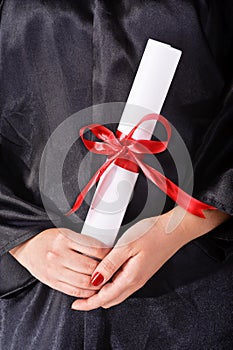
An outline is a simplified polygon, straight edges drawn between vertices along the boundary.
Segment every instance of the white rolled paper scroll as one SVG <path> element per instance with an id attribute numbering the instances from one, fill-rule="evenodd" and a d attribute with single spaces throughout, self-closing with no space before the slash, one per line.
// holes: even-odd
<path id="1" fill-rule="evenodd" d="M 149 39 L 142 58 L 128 98 L 117 130 L 127 135 L 133 127 L 138 123 L 145 114 L 145 109 L 150 113 L 160 113 L 181 56 L 181 51 L 171 47 L 172 46 L 150 39 Z M 86 234 L 99 240 L 109 246 L 113 246 L 115 240 L 118 233 L 137 180 L 138 174 L 122 168 L 113 163 L 104 174 L 99 182 L 96 190 L 82 229 L 82 234 Z M 147 121 L 134 134 L 134 139 L 151 139 L 156 122 L 152 121 Z M 142 108 L 135 109 L 136 113 L 132 113 L 132 105 L 138 106 Z M 101 192 L 101 199 L 99 195 Z"/>

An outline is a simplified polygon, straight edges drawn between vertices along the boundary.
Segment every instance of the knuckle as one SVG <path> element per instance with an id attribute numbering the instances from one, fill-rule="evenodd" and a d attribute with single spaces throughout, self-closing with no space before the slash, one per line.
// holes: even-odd
<path id="1" fill-rule="evenodd" d="M 104 304 L 106 304 L 106 301 L 104 297 L 100 296 L 98 300 L 98 303 L 95 303 L 95 306 L 98 307 L 103 307 Z"/>
<path id="2" fill-rule="evenodd" d="M 81 297 L 82 295 L 80 294 L 82 294 L 80 290 L 78 289 L 71 289 L 69 292 L 70 295 L 74 297 Z"/>
<path id="3" fill-rule="evenodd" d="M 89 291 L 85 294 L 85 298 L 89 298 L 95 294 L 97 293 L 94 291 Z"/>
<path id="4" fill-rule="evenodd" d="M 104 258 L 105 258 L 110 251 L 111 249 L 107 247 L 103 247 L 99 248 L 98 252 L 99 258 L 103 259 Z"/>
<path id="5" fill-rule="evenodd" d="M 96 268 L 98 264 L 97 262 L 92 262 L 88 264 L 87 268 L 90 273 L 92 273 Z"/>
<path id="6" fill-rule="evenodd" d="M 66 237 L 63 235 L 61 231 L 58 231 L 58 233 L 56 239 L 57 243 L 60 244 L 65 242 L 66 241 Z"/>
<path id="7" fill-rule="evenodd" d="M 54 260 L 57 256 L 57 255 L 54 250 L 51 249 L 47 251 L 46 254 L 46 260 L 50 262 L 53 261 L 54 261 Z"/>
<path id="8" fill-rule="evenodd" d="M 130 244 L 128 244 L 124 246 L 124 248 L 123 252 L 124 256 L 128 256 L 129 257 L 133 255 L 134 255 L 134 245 Z"/>
<path id="9" fill-rule="evenodd" d="M 136 286 L 136 285 L 140 284 L 141 280 L 139 276 L 137 275 L 130 275 L 132 276 L 128 276 L 127 281 L 128 281 L 128 285 L 132 287 Z"/>
<path id="10" fill-rule="evenodd" d="M 100 258 L 101 257 L 100 250 L 98 248 L 94 247 L 93 249 L 92 247 L 92 255 L 95 257 Z"/>
<path id="11" fill-rule="evenodd" d="M 78 289 L 71 289 L 70 293 L 69 294 L 74 297 L 81 298 L 87 298 L 93 295 L 94 293 L 93 291 Z"/>
<path id="12" fill-rule="evenodd" d="M 141 282 L 141 278 L 139 276 L 135 276 L 133 280 L 133 285 L 139 285 Z"/>
<path id="13" fill-rule="evenodd" d="M 102 259 L 109 253 L 110 249 L 111 248 L 106 247 L 102 247 L 94 246 L 96 247 L 92 247 L 92 255 L 100 259 Z"/>
<path id="14" fill-rule="evenodd" d="M 102 266 L 104 269 L 105 270 L 109 272 L 110 273 L 111 273 L 115 272 L 116 268 L 115 264 L 108 258 L 105 258 L 102 262 Z"/>
<path id="15" fill-rule="evenodd" d="M 56 235 L 54 237 L 51 244 L 51 250 L 55 251 L 59 251 L 63 250 L 64 246 L 67 246 L 68 240 L 59 230 Z"/>
<path id="16" fill-rule="evenodd" d="M 90 284 L 90 276 L 88 276 L 82 275 L 81 277 L 80 275 L 77 281 L 78 285 L 83 288 L 88 288 Z"/>

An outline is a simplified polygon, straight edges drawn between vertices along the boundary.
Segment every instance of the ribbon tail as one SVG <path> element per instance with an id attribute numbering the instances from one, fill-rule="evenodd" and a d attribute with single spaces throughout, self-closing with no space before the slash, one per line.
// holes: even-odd
<path id="1" fill-rule="evenodd" d="M 77 198 L 73 206 L 70 210 L 70 211 L 65 214 L 67 216 L 71 215 L 79 209 L 85 198 L 90 189 L 97 183 L 103 174 L 115 159 L 116 158 L 115 156 L 111 158 L 100 167 L 87 184 L 84 188 L 80 193 Z"/>
<path id="2" fill-rule="evenodd" d="M 205 218 L 203 211 L 206 210 L 214 210 L 218 209 L 194 198 L 188 194 L 180 188 L 174 183 L 158 171 L 139 160 L 136 156 L 135 159 L 143 172 L 147 178 L 151 181 L 170 197 L 170 198 L 184 209 L 192 214 L 200 217 Z"/>

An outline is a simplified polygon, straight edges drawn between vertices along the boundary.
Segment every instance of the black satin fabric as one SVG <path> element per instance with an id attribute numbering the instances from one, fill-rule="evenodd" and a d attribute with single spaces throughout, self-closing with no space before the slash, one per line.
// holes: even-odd
<path id="1" fill-rule="evenodd" d="M 36 0 L 6 0 L 1 2 L 0 43 L 0 233 L 0 297 L 16 298 L 26 288 L 40 285 L 34 292 L 48 296 L 55 293 L 38 282 L 8 254 L 9 250 L 47 228 L 54 227 L 43 206 L 39 189 L 39 166 L 42 153 L 48 138 L 58 125 L 75 112 L 92 105 L 108 102 L 122 102 L 126 100 L 147 40 L 151 38 L 168 43 L 182 51 L 183 55 L 167 98 L 162 113 L 175 127 L 183 138 L 192 158 L 195 171 L 194 196 L 228 214 L 233 215 L 233 166 L 232 117 L 233 42 L 232 1 L 207 1 L 139 0 L 131 1 L 79 0 L 42 1 Z M 170 292 L 181 285 L 190 283 L 203 277 L 202 272 L 207 275 L 228 264 L 232 267 L 233 241 L 233 220 L 231 219 L 211 232 L 189 244 L 179 252 L 163 268 L 161 277 L 157 273 L 134 297 L 155 297 Z M 74 173 L 74 160 L 77 168 L 83 151 L 80 145 L 74 148 L 67 160 L 64 181 L 67 197 L 72 204 L 77 193 L 77 179 Z M 50 213 L 58 223 L 65 225 L 64 214 L 52 203 Z M 138 195 L 126 218 L 130 222 L 141 200 Z M 142 192 L 143 186 L 143 176 L 135 189 Z M 85 217 L 87 208 L 82 207 L 80 215 Z M 173 205 L 168 201 L 165 210 L 169 210 Z M 82 228 L 75 226 L 77 232 Z M 47 301 L 44 297 L 44 308 Z"/>

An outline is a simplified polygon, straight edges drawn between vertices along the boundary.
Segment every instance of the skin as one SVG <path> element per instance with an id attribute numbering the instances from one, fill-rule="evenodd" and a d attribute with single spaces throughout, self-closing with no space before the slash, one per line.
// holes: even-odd
<path id="1" fill-rule="evenodd" d="M 111 249 L 106 247 L 98 241 L 87 236 L 81 235 L 65 229 L 53 229 L 44 231 L 9 252 L 38 279 L 51 287 L 67 294 L 80 298 L 73 302 L 72 309 L 77 310 L 91 310 L 99 307 L 108 308 L 123 302 L 126 298 L 144 285 L 152 275 L 156 273 L 165 262 L 171 257 L 183 246 L 192 240 L 208 232 L 229 218 L 228 214 L 215 210 L 205 211 L 205 220 L 184 211 L 181 207 L 177 207 L 169 212 L 160 216 L 146 219 L 139 222 L 126 231 L 115 247 Z M 94 287 L 91 282 L 91 277 L 97 272 L 101 273 L 105 280 L 99 286 Z"/>
<path id="2" fill-rule="evenodd" d="M 43 283 L 54 289 L 55 289 L 71 296 L 86 298 L 92 296 L 99 288 L 93 286 L 90 282 L 91 276 L 98 264 L 99 260 L 103 259 L 110 249 L 105 247 L 101 242 L 87 236 L 81 235 L 77 235 L 77 233 L 67 229 L 57 229 L 53 228 L 44 231 L 11 250 L 10 253 L 35 277 Z"/>

